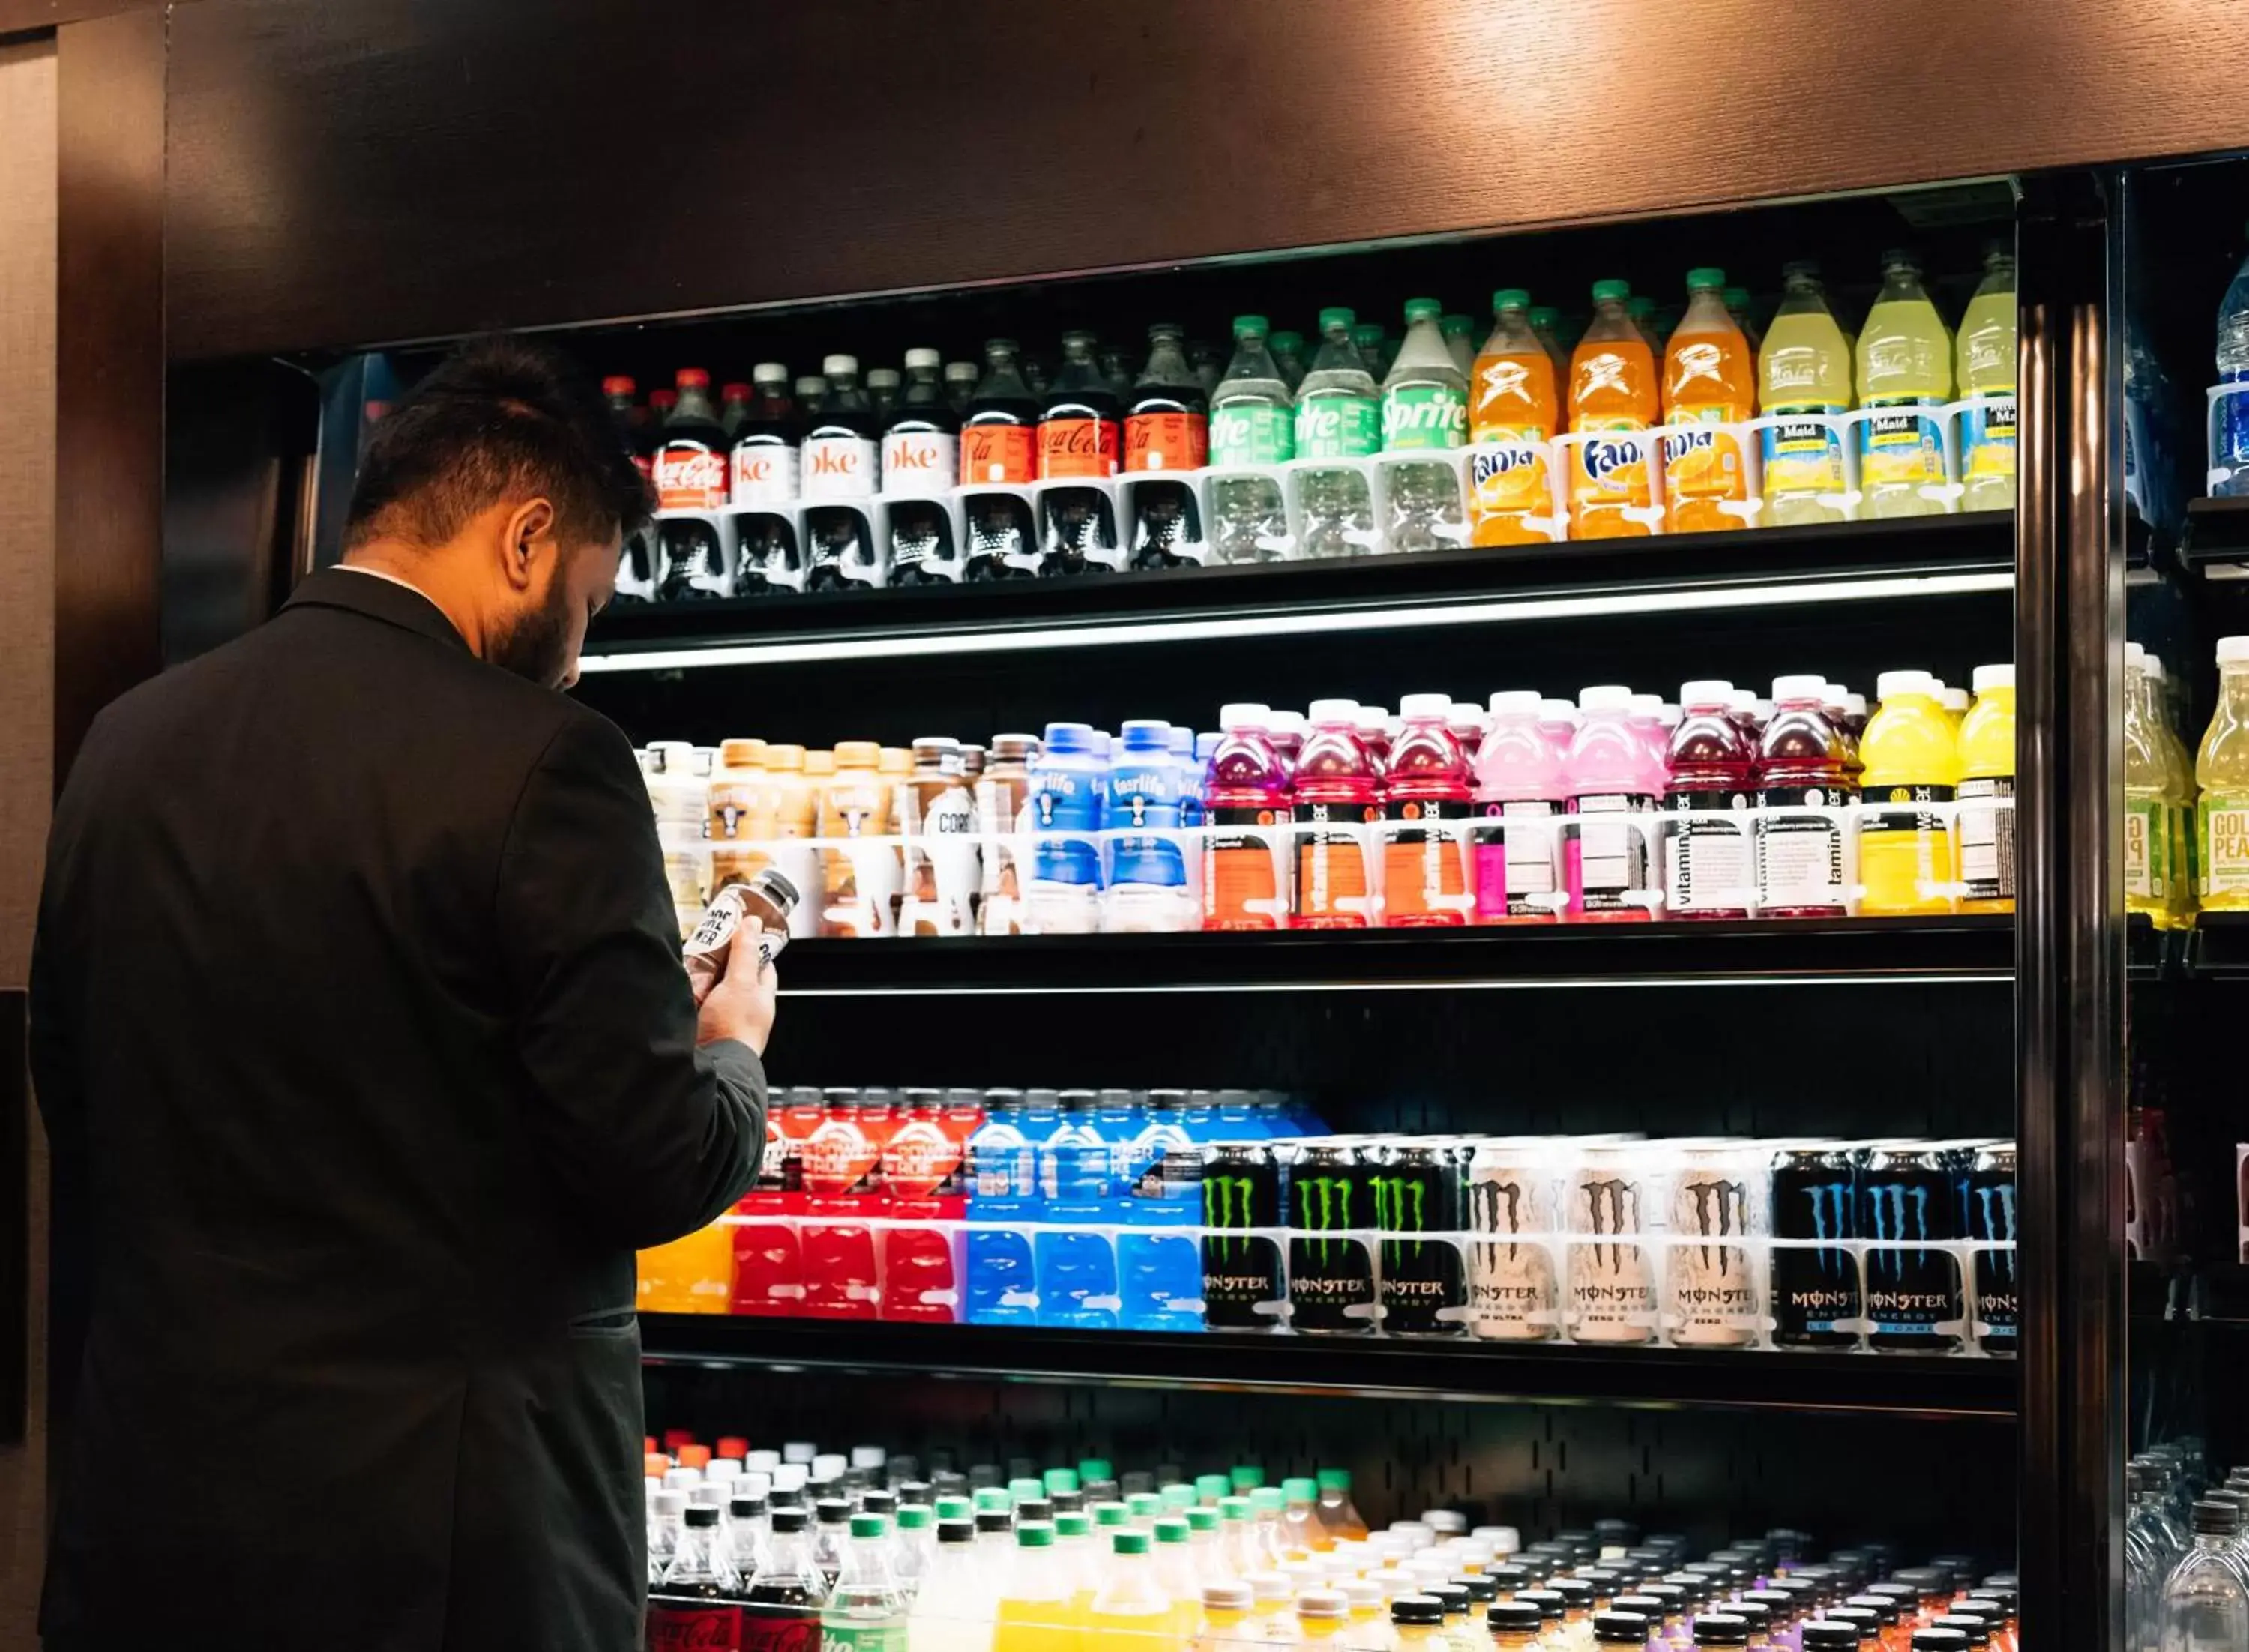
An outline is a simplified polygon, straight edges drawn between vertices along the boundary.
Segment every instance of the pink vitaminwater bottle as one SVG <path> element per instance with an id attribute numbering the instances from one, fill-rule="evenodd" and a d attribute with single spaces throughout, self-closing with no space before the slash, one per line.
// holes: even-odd
<path id="1" fill-rule="evenodd" d="M 1551 898 L 1557 888 L 1557 822 L 1565 809 L 1566 797 L 1559 748 L 1542 723 L 1542 701 L 1536 690 L 1496 692 L 1489 700 L 1490 721 L 1475 760 L 1475 862 L 1477 922 L 1483 924 L 1555 922 L 1559 915 Z"/>
<path id="2" fill-rule="evenodd" d="M 1286 895 L 1280 869 L 1286 862 L 1274 852 L 1275 833 L 1289 819 L 1291 799 L 1289 780 L 1282 759 L 1265 734 L 1271 710 L 1265 705 L 1244 703 L 1221 708 L 1222 736 L 1207 767 L 1204 794 L 1203 928 L 1207 930 L 1274 930 L 1286 927 Z"/>
<path id="3" fill-rule="evenodd" d="M 1746 918 L 1756 893 L 1752 830 L 1755 778 L 1754 751 L 1729 714 L 1731 684 L 1717 679 L 1686 682 L 1682 689 L 1682 720 L 1668 743 L 1668 778 L 1662 804 L 1668 816 L 1663 831 L 1664 888 L 1668 915 L 1684 919 Z"/>
<path id="4" fill-rule="evenodd" d="M 1845 737 L 1821 709 L 1826 681 L 1818 675 L 1779 676 L 1773 684 L 1773 712 L 1764 726 L 1758 756 L 1759 811 L 1756 831 L 1756 874 L 1763 916 L 1830 917 L 1847 915 L 1851 886 L 1856 879 L 1855 822 L 1838 812 L 1853 801 Z"/>
<path id="5" fill-rule="evenodd" d="M 1635 693 L 1632 696 L 1627 716 L 1627 721 L 1642 739 L 1656 764 L 1668 769 L 1668 731 L 1661 721 L 1661 702 L 1660 695 Z"/>
<path id="6" fill-rule="evenodd" d="M 1632 691 L 1619 684 L 1583 689 L 1578 703 L 1582 720 L 1564 763 L 1571 819 L 1564 830 L 1564 860 L 1572 920 L 1580 922 L 1642 922 L 1650 920 L 1654 889 L 1647 827 L 1665 782 L 1661 766 L 1630 717 Z"/>
<path id="7" fill-rule="evenodd" d="M 1401 700 L 1404 727 L 1391 752 L 1383 810 L 1383 875 L 1385 924 L 1390 927 L 1464 927 L 1472 906 L 1465 830 L 1472 805 L 1472 782 L 1467 758 L 1449 724 L 1455 707 L 1446 694 L 1413 694 Z"/>
<path id="8" fill-rule="evenodd" d="M 1367 929 L 1376 922 L 1368 839 L 1373 825 L 1382 818 L 1381 789 L 1375 764 L 1356 730 L 1358 703 L 1344 698 L 1314 701 L 1309 713 L 1311 731 L 1296 757 L 1290 817 L 1296 826 L 1291 853 L 1294 865 L 1291 929 Z"/>

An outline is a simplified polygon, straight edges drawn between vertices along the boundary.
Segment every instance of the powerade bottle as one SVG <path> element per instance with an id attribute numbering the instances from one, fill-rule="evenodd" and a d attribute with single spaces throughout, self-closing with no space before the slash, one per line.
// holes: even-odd
<path id="1" fill-rule="evenodd" d="M 1186 1091 L 1181 1107 L 1181 1122 L 1190 1139 L 1199 1147 L 1213 1141 L 1223 1139 L 1225 1132 L 1217 1119 L 1215 1093 L 1207 1088 Z"/>
<path id="2" fill-rule="evenodd" d="M 1381 445 L 1379 388 L 1351 339 L 1354 312 L 1335 305 L 1320 311 L 1321 346 L 1297 390 L 1294 445 L 1298 460 L 1340 461 L 1331 467 L 1303 465 L 1298 470 L 1298 490 L 1303 513 L 1301 554 L 1310 559 L 1369 554 L 1378 548 L 1370 476 L 1358 463 L 1378 454 Z"/>
<path id="3" fill-rule="evenodd" d="M 1111 1144 L 1104 1140 L 1097 1125 L 1097 1096 L 1090 1090 L 1062 1092 L 1060 1121 L 1038 1148 L 1044 1224 L 1035 1235 L 1040 1325 L 1092 1329 L 1115 1329 L 1118 1300 L 1115 1253 L 1104 1226 L 1113 1220 Z"/>
<path id="4" fill-rule="evenodd" d="M 1201 1151 L 1187 1132 L 1184 1113 L 1185 1092 L 1150 1091 L 1144 1121 L 1123 1152 L 1118 1263 L 1123 1327 L 1129 1330 L 1201 1331 L 1201 1252 L 1194 1230 L 1201 1216 Z"/>
<path id="5" fill-rule="evenodd" d="M 1102 797 L 1108 776 L 1094 729 L 1081 723 L 1049 723 L 1040 757 L 1030 767 L 1028 817 L 1033 835 L 1031 879 L 1026 895 L 1031 926 L 1035 932 L 1085 934 L 1096 931 L 1100 918 Z"/>
<path id="6" fill-rule="evenodd" d="M 966 1320 L 972 1324 L 1035 1324 L 1036 1294 L 1033 1253 L 1026 1230 L 1039 1218 L 1036 1151 L 1025 1133 L 1025 1098 L 1021 1090 L 996 1089 L 985 1093 L 986 1121 L 970 1137 L 967 1153 L 970 1182 L 966 1210 Z"/>
<path id="7" fill-rule="evenodd" d="M 1146 365 L 1136 381 L 1124 426 L 1124 468 L 1128 476 L 1191 472 L 1203 468 L 1208 458 L 1208 402 L 1185 355 L 1183 328 L 1174 323 L 1158 323 L 1149 328 L 1150 351 Z M 1138 569 L 1199 565 L 1207 557 L 1195 486 L 1191 481 L 1144 479 L 1133 484 L 1131 566 Z"/>
<path id="8" fill-rule="evenodd" d="M 1216 1140 L 1259 1141 L 1269 1139 L 1269 1132 L 1257 1113 L 1255 1095 L 1247 1089 L 1221 1089 L 1215 1096 Z"/>
<path id="9" fill-rule="evenodd" d="M 1366 929 L 1378 923 L 1369 840 L 1382 813 L 1381 792 L 1372 761 L 1356 733 L 1356 702 L 1340 699 L 1315 701 L 1310 710 L 1314 730 L 1297 755 L 1292 818 L 1296 825 L 1293 927 L 1303 929 Z"/>
<path id="10" fill-rule="evenodd" d="M 1292 397 L 1267 346 L 1268 324 L 1263 316 L 1247 314 L 1235 318 L 1235 353 L 1210 399 L 1209 452 L 1212 468 L 1225 470 L 1258 468 L 1263 473 L 1217 477 L 1211 487 L 1213 545 L 1219 562 L 1243 563 L 1284 559 L 1292 552 L 1278 466 L 1294 457 Z"/>
<path id="11" fill-rule="evenodd" d="M 1202 854 L 1203 928 L 1207 930 L 1270 930 L 1283 928 L 1288 889 L 1274 840 L 1290 812 L 1289 775 L 1265 731 L 1272 714 L 1266 705 L 1245 703 L 1221 708 L 1224 732 L 1207 757 L 1203 799 L 1206 829 Z"/>
<path id="12" fill-rule="evenodd" d="M 1143 1128 L 1145 1107 L 1134 1091 L 1122 1087 L 1104 1087 L 1097 1093 L 1095 1126 L 1109 1150 L 1107 1200 L 1114 1215 L 1129 1194 L 1127 1180 L 1132 1146 Z"/>
<path id="13" fill-rule="evenodd" d="M 1019 367 L 1019 346 L 1014 339 L 993 339 L 985 345 L 987 368 L 973 395 L 959 434 L 959 475 L 963 486 L 984 484 L 1027 488 L 1036 477 L 1036 428 L 1042 408 Z M 964 578 L 971 579 L 1032 577 L 1039 568 L 1034 527 L 1028 503 L 1014 493 L 996 492 L 967 495 Z"/>
<path id="14" fill-rule="evenodd" d="M 1107 820 L 1116 835 L 1108 843 L 1109 863 L 1102 896 L 1102 930 L 1110 933 L 1176 932 L 1199 927 L 1199 915 L 1189 888 L 1186 848 L 1180 834 L 1183 776 L 1174 757 L 1172 726 L 1160 720 L 1129 720 L 1123 724 L 1121 745 L 1108 771 Z"/>

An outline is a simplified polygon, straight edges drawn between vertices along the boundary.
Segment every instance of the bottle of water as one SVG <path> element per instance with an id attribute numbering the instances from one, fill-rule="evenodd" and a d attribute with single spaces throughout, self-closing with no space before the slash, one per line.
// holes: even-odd
<path id="1" fill-rule="evenodd" d="M 1296 394 L 1296 450 L 1300 460 L 1366 460 L 1380 449 L 1380 420 L 1379 387 L 1351 337 L 1356 317 L 1350 308 L 1337 306 L 1320 311 L 1321 345 Z M 1303 517 L 1302 555 L 1322 559 L 1366 554 L 1377 548 L 1370 483 L 1366 471 L 1346 464 L 1330 469 L 1305 465 L 1297 474 Z"/>
<path id="2" fill-rule="evenodd" d="M 1293 404 L 1290 392 L 1267 346 L 1268 322 L 1262 315 L 1241 315 L 1234 319 L 1236 352 L 1210 399 L 1209 461 L 1213 468 L 1273 467 L 1265 475 L 1215 478 L 1211 491 L 1213 545 L 1217 559 L 1227 564 L 1283 559 L 1292 553 L 1278 466 L 1294 457 Z"/>
<path id="3" fill-rule="evenodd" d="M 2215 497 L 2249 497 L 2249 393 L 2220 397 L 2214 412 L 2210 463 L 2212 469 L 2227 468 L 2231 473 L 2211 490 Z M 2245 256 L 2221 303 L 2217 319 L 2216 364 L 2219 386 L 2249 384 L 2249 256 Z"/>
<path id="4" fill-rule="evenodd" d="M 2197 1499 L 2191 1509 L 2192 1542 L 2164 1580 L 2160 1607 L 2159 1652 L 2249 1652 L 2249 1579 L 2245 1579 L 2233 1546 L 2240 1524 L 2239 1511 L 2229 1500 Z"/>
<path id="5" fill-rule="evenodd" d="M 1467 380 L 1453 359 L 1439 327 L 1441 304 L 1435 298 L 1410 299 L 1406 307 L 1406 333 L 1383 386 L 1383 443 L 1386 452 L 1428 452 L 1427 462 L 1396 464 L 1388 470 L 1389 502 L 1385 530 L 1389 550 L 1401 552 L 1455 548 L 1466 543 L 1468 535 L 1459 468 L 1450 455 L 1467 443 Z"/>

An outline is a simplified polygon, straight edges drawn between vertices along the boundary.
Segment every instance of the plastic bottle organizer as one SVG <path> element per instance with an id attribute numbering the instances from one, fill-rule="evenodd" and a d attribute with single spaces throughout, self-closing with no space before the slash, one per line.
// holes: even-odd
<path id="1" fill-rule="evenodd" d="M 1228 1229 L 1088 1220 L 1012 1222 L 818 1212 L 746 1212 L 720 1218 L 733 1237 L 735 1270 L 724 1294 L 709 1280 L 701 1311 L 748 1315 L 1076 1327 L 1462 1338 L 1497 1343 L 1956 1354 L 1971 1358 L 2011 1355 L 2016 1344 L 2013 1241 L 1784 1240 L 1751 1233 L 1711 1239 L 1668 1230 L 1627 1233 L 1455 1231 L 1403 1235 L 1375 1230 Z M 1775 1268 L 1786 1254 L 1825 1253 L 1822 1285 L 1837 1309 L 1812 1335 L 1783 1341 L 1771 1309 Z M 1212 1279 L 1269 1281 L 1267 1291 L 1212 1306 Z M 1205 1297 L 1162 1293 L 1163 1281 L 1200 1280 Z"/>
<path id="2" fill-rule="evenodd" d="M 1810 836 L 1824 820 L 1836 832 L 1837 893 L 1847 915 L 1859 916 L 1866 891 L 1859 872 L 1860 824 L 1868 816 L 1910 813 L 1948 836 L 1955 873 L 1961 867 L 1962 816 L 1989 816 L 1993 840 L 2012 798 L 1965 800 L 1874 802 L 1568 815 L 1212 826 L 946 834 L 942 840 L 883 833 L 853 838 L 712 841 L 669 826 L 659 829 L 677 908 L 689 928 L 714 893 L 713 849 L 723 849 L 732 868 L 775 863 L 803 892 L 789 930 L 796 937 L 1176 932 L 1201 929 L 1203 860 L 1213 839 L 1262 840 L 1271 859 L 1274 895 L 1244 903 L 1248 912 L 1289 927 L 1296 862 L 1316 851 L 1297 840 L 1324 836 L 1333 856 L 1345 836 L 1356 841 L 1366 894 L 1336 897 L 1331 911 L 1383 928 L 1390 913 L 1386 882 L 1392 838 L 1402 833 L 1443 839 L 1415 896 L 1417 926 L 1495 922 L 1479 910 L 1478 847 L 1501 847 L 1517 872 L 1515 901 L 1567 919 L 1569 852 L 1605 835 L 1599 849 L 1636 864 L 1639 883 L 1613 892 L 1618 906 L 1683 922 L 1700 911 L 1759 915 L 1768 904 L 1759 888 L 1759 849 L 1776 831 Z M 1730 886 L 1698 881 L 1690 909 L 1678 905 L 1670 850 L 1691 826 L 1698 832 L 1697 857 L 1714 855 L 1713 835 L 1724 834 L 1748 881 Z M 1952 911 L 1972 890 L 1957 877 L 1915 879 L 1915 896 L 1928 912 Z M 1163 845 L 1177 849 L 1178 882 L 1134 881 L 1118 877 L 1120 850 L 1141 873 Z M 1520 893 L 1525 860 L 1546 869 L 1544 892 Z M 1042 875 L 1059 860 L 1070 867 L 1073 881 Z M 1005 894 L 1004 871 L 1013 868 L 1017 894 Z M 1394 846 L 1427 860 L 1426 845 Z"/>
<path id="3" fill-rule="evenodd" d="M 1832 520 L 1883 514 L 1862 485 L 1859 428 L 1886 410 L 1862 408 L 1834 415 L 1762 415 L 1746 422 L 1560 435 L 1544 443 L 1494 442 L 1449 449 L 1390 452 L 1359 459 L 1295 460 L 1276 466 L 1131 473 L 1111 478 L 1056 478 L 1025 484 L 966 483 L 941 496 L 880 493 L 856 498 L 802 500 L 711 511 L 660 511 L 657 519 L 700 519 L 718 535 L 729 580 L 739 582 L 753 518 L 777 518 L 786 524 L 785 551 L 763 563 L 765 581 L 776 590 L 806 590 L 815 517 L 840 511 L 858 518 L 852 553 L 830 565 L 835 583 L 876 589 L 891 583 L 893 523 L 901 506 L 943 509 L 953 555 L 925 558 L 914 565 L 926 579 L 957 583 L 968 571 L 972 512 L 977 500 L 1015 500 L 1021 547 L 994 558 L 996 567 L 1019 576 L 1044 571 L 1046 540 L 1061 531 L 1091 568 L 1121 572 L 1131 567 L 1150 489 L 1187 485 L 1194 501 L 1194 521 L 1163 540 L 1172 563 L 1200 565 L 1309 559 L 1461 547 L 1472 543 L 1473 499 L 1478 470 L 1516 468 L 1544 457 L 1551 511 L 1523 519 L 1527 530 L 1556 543 L 1582 536 L 1572 533 L 1570 483 L 1585 447 L 1598 443 L 1610 460 L 1604 470 L 1637 463 L 1647 468 L 1648 504 L 1610 506 L 1636 533 L 1661 534 L 1681 498 L 1665 461 L 1727 437 L 1744 468 L 1743 497 L 1716 501 L 1717 511 L 1746 529 L 1767 518 L 1761 452 L 1765 431 L 1819 426 L 1834 434 L 1843 463 L 1844 487 L 1811 496 Z M 2015 405 L 2015 397 L 1974 395 L 1927 410 L 1941 432 L 1944 481 L 1895 490 L 1917 502 L 1909 514 L 1957 513 L 1963 508 L 1962 425 L 1970 413 Z M 1308 473 L 1350 473 L 1364 479 L 1365 518 L 1336 529 L 1333 548 L 1313 547 L 1304 485 Z M 1400 523 L 1399 471 L 1433 464 L 1453 471 L 1453 494 L 1425 515 Z M 1255 512 L 1257 487 L 1270 488 L 1265 531 L 1248 533 L 1240 549 L 1222 550 L 1212 529 L 1228 491 L 1241 491 L 1243 511 Z M 1096 507 L 1086 530 L 1058 521 L 1054 495 L 1090 495 Z M 2249 393 L 2248 385 L 2213 388 L 2212 407 L 2221 394 Z"/>

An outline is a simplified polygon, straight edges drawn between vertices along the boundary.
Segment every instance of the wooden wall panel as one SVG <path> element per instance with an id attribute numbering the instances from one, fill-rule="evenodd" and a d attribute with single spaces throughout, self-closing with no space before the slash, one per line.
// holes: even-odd
<path id="1" fill-rule="evenodd" d="M 734 0 L 495 0 L 441 8 L 411 0 L 214 0 L 175 16 L 170 210 L 173 348 L 182 358 L 443 335 L 491 323 L 550 323 L 1024 277 L 1392 236 L 1533 224 L 2249 144 L 2249 34 L 2232 7 L 2070 0 L 1897 0 L 1881 10 L 1716 0 L 1665 9 L 1638 0 L 1234 0 L 1220 4 L 1053 6 L 1025 0 L 843 0 L 744 6 Z"/>

